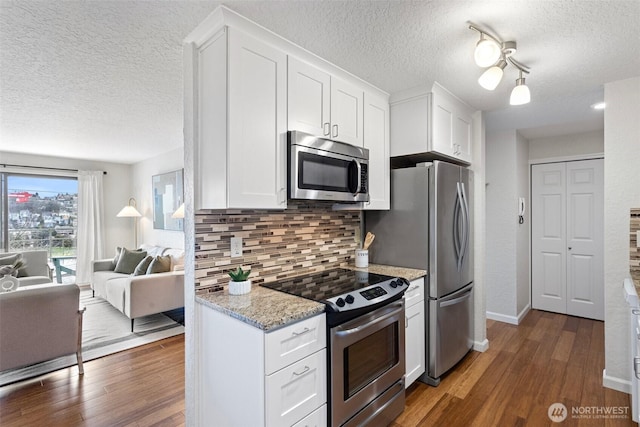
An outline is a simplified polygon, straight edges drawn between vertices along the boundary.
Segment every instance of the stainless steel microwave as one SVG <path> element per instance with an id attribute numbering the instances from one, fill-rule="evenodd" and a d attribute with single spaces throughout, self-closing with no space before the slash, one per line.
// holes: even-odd
<path id="1" fill-rule="evenodd" d="M 369 160 L 369 153 L 367 149 L 336 141 L 321 138 L 297 131 L 289 131 L 287 135 L 288 149 L 288 199 L 323 200 L 342 202 L 369 202 L 368 166 Z"/>

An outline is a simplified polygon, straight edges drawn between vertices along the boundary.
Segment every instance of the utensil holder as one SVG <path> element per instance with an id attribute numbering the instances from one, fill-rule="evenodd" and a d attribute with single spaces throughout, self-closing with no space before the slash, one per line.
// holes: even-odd
<path id="1" fill-rule="evenodd" d="M 369 262 L 368 251 L 369 250 L 359 249 L 357 250 L 356 251 L 355 262 L 355 266 L 361 268 L 368 267 Z"/>

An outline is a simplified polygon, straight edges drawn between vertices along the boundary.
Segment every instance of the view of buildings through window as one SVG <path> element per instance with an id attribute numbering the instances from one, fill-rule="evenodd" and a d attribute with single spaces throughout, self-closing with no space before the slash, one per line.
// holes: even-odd
<path id="1" fill-rule="evenodd" d="M 8 207 L 6 218 L 3 225 L 5 238 L 3 244 L 8 252 L 44 249 L 49 250 L 49 257 L 76 256 L 77 211 L 77 198 L 78 190 L 77 179 L 73 178 L 9 174 L 5 174 L 4 179 L 6 187 L 3 203 Z"/>

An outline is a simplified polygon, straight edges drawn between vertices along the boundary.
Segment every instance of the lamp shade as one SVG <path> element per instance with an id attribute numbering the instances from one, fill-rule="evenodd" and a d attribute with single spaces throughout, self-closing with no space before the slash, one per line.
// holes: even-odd
<path id="1" fill-rule="evenodd" d="M 185 215 L 185 206 L 183 202 L 178 208 L 172 215 L 171 217 L 175 219 L 183 219 Z"/>
<path id="2" fill-rule="evenodd" d="M 516 87 L 512 90 L 510 98 L 510 105 L 521 105 L 526 104 L 530 102 L 530 89 L 526 86 L 524 77 L 516 80 Z"/>
<path id="3" fill-rule="evenodd" d="M 142 216 L 137 210 L 134 206 L 128 205 L 127 204 L 117 215 L 117 217 L 140 217 Z"/>
<path id="4" fill-rule="evenodd" d="M 128 205 L 123 208 L 116 216 L 119 217 L 140 217 L 142 216 L 136 208 L 136 202 L 135 198 L 131 197 L 129 200 Z"/>
<path id="5" fill-rule="evenodd" d="M 478 80 L 478 83 L 484 88 L 488 90 L 494 90 L 500 82 L 504 74 L 503 70 L 506 66 L 506 62 L 502 59 L 498 64 L 488 69 L 482 74 Z"/>
<path id="6" fill-rule="evenodd" d="M 488 67 L 496 63 L 500 59 L 501 53 L 501 47 L 495 40 L 482 38 L 477 44 L 474 54 L 474 58 L 477 65 L 481 67 Z"/>

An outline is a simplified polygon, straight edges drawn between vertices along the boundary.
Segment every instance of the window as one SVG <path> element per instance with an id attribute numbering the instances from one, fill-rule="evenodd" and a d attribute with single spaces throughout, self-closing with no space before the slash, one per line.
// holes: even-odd
<path id="1" fill-rule="evenodd" d="M 77 178 L 1 173 L 2 193 L 0 204 L 2 215 L 1 247 L 4 251 L 11 252 L 44 249 L 49 250 L 49 257 L 76 256 L 77 213 L 77 205 L 78 187 Z"/>

